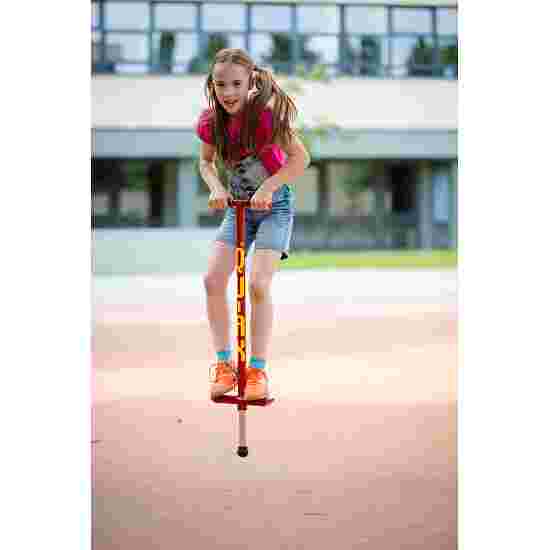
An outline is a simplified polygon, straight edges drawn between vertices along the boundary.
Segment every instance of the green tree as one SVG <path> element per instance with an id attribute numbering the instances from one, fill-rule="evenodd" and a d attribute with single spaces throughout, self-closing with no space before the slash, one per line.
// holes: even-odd
<path id="1" fill-rule="evenodd" d="M 351 165 L 351 169 L 347 177 L 346 177 L 341 180 L 341 184 L 350 204 L 350 213 L 354 213 L 358 211 L 360 207 L 359 203 L 361 195 L 366 191 L 371 183 L 372 170 L 371 169 L 371 161 L 362 160 L 360 161 L 354 161 Z"/>
<path id="2" fill-rule="evenodd" d="M 407 62 L 408 75 L 413 76 L 430 76 L 435 74 L 435 48 L 429 44 L 427 44 L 424 37 L 419 37 Z"/>
<path id="3" fill-rule="evenodd" d="M 163 73 L 170 73 L 172 68 L 173 60 L 173 54 L 176 42 L 175 34 L 173 32 L 163 31 L 161 34 L 158 55 L 158 72 Z"/>
<path id="4" fill-rule="evenodd" d="M 276 72 L 291 74 L 292 64 L 292 35 L 289 33 L 271 33 L 272 42 L 271 51 L 266 55 L 262 56 L 262 62 L 271 65 Z M 298 36 L 298 63 L 305 65 L 306 70 L 310 70 L 318 61 L 320 56 L 307 48 L 307 44 L 309 37 Z"/>
<path id="5" fill-rule="evenodd" d="M 359 66 L 359 74 L 362 75 L 375 76 L 380 74 L 381 66 L 381 49 L 379 41 L 375 36 L 363 35 L 360 40 L 360 49 L 358 54 Z"/>
<path id="6" fill-rule="evenodd" d="M 452 45 L 441 47 L 441 62 L 444 68 L 451 67 L 453 72 L 453 76 L 458 77 L 458 44 L 450 44 Z"/>
<path id="7" fill-rule="evenodd" d="M 221 33 L 210 33 L 207 38 L 207 44 L 203 55 L 195 56 L 190 62 L 188 70 L 188 73 L 193 74 L 204 74 L 208 73 L 210 67 L 218 51 L 229 47 L 229 40 L 225 34 Z"/>

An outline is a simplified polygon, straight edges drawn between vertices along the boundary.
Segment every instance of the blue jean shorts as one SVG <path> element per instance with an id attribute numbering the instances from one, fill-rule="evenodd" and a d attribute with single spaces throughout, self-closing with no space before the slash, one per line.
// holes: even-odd
<path id="1" fill-rule="evenodd" d="M 272 207 L 269 211 L 246 209 L 246 252 L 248 253 L 251 244 L 255 242 L 255 249 L 266 249 L 280 251 L 282 260 L 288 258 L 295 212 L 294 199 L 293 193 L 287 185 L 282 185 L 273 195 Z M 236 214 L 234 208 L 228 208 L 216 236 L 216 241 L 225 243 L 235 246 L 236 240 Z"/>

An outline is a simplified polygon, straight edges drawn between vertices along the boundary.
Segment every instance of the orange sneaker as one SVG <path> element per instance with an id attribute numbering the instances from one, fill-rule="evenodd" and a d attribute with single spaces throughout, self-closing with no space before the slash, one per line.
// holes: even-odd
<path id="1" fill-rule="evenodd" d="M 233 363 L 229 361 L 218 361 L 216 364 L 212 365 L 210 372 L 210 379 L 211 383 L 210 388 L 210 392 L 211 398 L 219 397 L 227 393 L 235 388 L 237 383 L 237 378 L 235 369 Z M 212 368 L 216 368 L 213 377 L 212 375 Z"/>
<path id="2" fill-rule="evenodd" d="M 247 401 L 249 401 L 267 398 L 269 397 L 267 377 L 264 370 L 265 369 L 249 368 L 247 370 L 247 379 L 244 397 Z"/>

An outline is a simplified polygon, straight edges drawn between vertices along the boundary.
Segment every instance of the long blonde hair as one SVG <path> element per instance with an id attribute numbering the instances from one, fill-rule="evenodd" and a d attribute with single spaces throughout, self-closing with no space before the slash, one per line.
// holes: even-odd
<path id="1" fill-rule="evenodd" d="M 274 79 L 270 71 L 257 67 L 246 51 L 236 48 L 227 48 L 218 51 L 210 68 L 204 89 L 209 108 L 205 116 L 211 126 L 215 142 L 218 158 L 231 162 L 238 160 L 239 146 L 252 151 L 256 150 L 255 138 L 261 114 L 268 104 L 273 100 L 273 133 L 271 142 L 279 144 L 284 148 L 289 146 L 296 131 L 292 128 L 292 124 L 297 118 L 297 109 L 293 101 L 280 87 Z M 229 119 L 229 115 L 218 100 L 214 91 L 213 70 L 216 63 L 229 63 L 242 65 L 249 73 L 249 90 L 255 85 L 258 90 L 246 104 L 243 113 L 243 121 L 240 134 L 240 144 L 234 144 L 230 141 L 226 126 Z"/>

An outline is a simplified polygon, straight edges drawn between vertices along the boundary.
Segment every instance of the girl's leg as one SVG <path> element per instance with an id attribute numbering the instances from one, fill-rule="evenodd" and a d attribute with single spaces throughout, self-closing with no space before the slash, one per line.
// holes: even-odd
<path id="1" fill-rule="evenodd" d="M 273 306 L 271 294 L 271 286 L 274 274 L 279 268 L 281 252 L 272 250 L 261 249 L 254 252 L 250 282 L 251 314 L 251 357 L 266 359 L 272 331 L 273 321 Z"/>
<path id="2" fill-rule="evenodd" d="M 235 266 L 235 248 L 228 244 L 216 241 L 213 246 L 212 252 L 209 260 L 207 273 L 204 277 L 204 284 L 206 292 L 208 317 L 212 336 L 213 344 L 216 352 L 231 349 L 230 336 L 230 312 L 227 297 L 227 290 L 228 282 Z"/>

